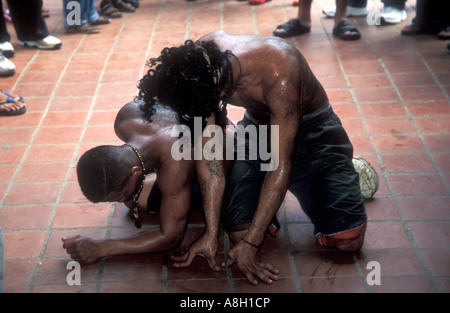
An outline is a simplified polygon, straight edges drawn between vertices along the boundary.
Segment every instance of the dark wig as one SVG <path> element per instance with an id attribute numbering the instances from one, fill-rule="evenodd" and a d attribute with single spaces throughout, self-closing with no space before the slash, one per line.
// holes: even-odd
<path id="1" fill-rule="evenodd" d="M 102 202 L 104 201 L 108 194 L 114 191 L 119 191 L 124 187 L 128 180 L 129 174 L 126 170 L 122 170 L 125 164 L 124 160 L 121 156 L 120 146 L 105 145 L 101 146 L 98 146 L 89 150 L 82 155 L 77 164 L 77 171 L 78 181 L 82 192 L 87 199 L 95 203 Z"/>
<path id="2" fill-rule="evenodd" d="M 232 80 L 232 69 L 230 59 L 231 51 L 222 52 L 213 41 L 199 42 L 195 43 L 191 40 L 187 40 L 184 45 L 178 47 L 164 48 L 159 57 L 150 59 L 149 64 L 150 68 L 140 81 L 138 86 L 139 90 L 137 98 L 145 102 L 141 107 L 145 118 L 150 121 L 154 111 L 154 106 L 158 101 L 168 106 L 178 114 L 178 120 L 192 129 L 194 117 L 202 117 L 204 127 L 206 123 L 205 119 L 215 112 L 216 124 L 224 127 L 226 119 L 226 107 L 220 107 L 221 101 L 220 94 L 225 85 Z"/>

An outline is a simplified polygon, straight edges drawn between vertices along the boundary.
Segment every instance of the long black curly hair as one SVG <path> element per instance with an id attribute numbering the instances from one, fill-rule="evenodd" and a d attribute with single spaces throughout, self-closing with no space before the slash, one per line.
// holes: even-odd
<path id="1" fill-rule="evenodd" d="M 179 47 L 164 48 L 159 57 L 150 59 L 148 64 L 150 68 L 140 81 L 138 85 L 139 92 L 136 98 L 144 102 L 141 109 L 145 118 L 150 121 L 154 112 L 154 106 L 158 102 L 168 106 L 177 113 L 179 122 L 186 125 L 192 130 L 194 117 L 202 117 L 203 129 L 206 124 L 205 118 L 215 113 L 217 124 L 223 128 L 226 123 L 226 102 L 221 100 L 221 92 L 227 83 L 233 84 L 232 80 L 231 51 L 222 52 L 213 41 L 195 42 L 188 40 Z"/>

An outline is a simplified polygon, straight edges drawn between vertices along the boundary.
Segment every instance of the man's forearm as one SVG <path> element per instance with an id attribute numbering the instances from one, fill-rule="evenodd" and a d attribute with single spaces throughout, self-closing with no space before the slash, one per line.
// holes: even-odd
<path id="1" fill-rule="evenodd" d="M 117 255 L 147 253 L 163 251 L 175 247 L 183 236 L 167 236 L 159 230 L 147 230 L 131 236 L 123 238 L 102 240 L 96 242 L 99 246 L 99 250 L 102 255 L 101 257 Z"/>
<path id="2" fill-rule="evenodd" d="M 202 195 L 204 213 L 205 215 L 206 233 L 210 236 L 218 236 L 220 216 L 222 201 L 225 185 L 225 180 L 223 162 L 216 160 L 209 161 L 207 160 L 202 160 L 203 164 L 202 163 L 203 169 L 199 172 L 204 174 L 199 175 L 199 183 Z"/>
<path id="3" fill-rule="evenodd" d="M 263 242 L 266 231 L 272 220 L 275 216 L 284 199 L 288 187 L 289 179 L 289 172 L 279 168 L 273 172 L 267 172 L 265 180 L 260 193 L 259 203 L 251 224 L 245 237 L 245 240 L 255 245 L 259 246 Z"/>

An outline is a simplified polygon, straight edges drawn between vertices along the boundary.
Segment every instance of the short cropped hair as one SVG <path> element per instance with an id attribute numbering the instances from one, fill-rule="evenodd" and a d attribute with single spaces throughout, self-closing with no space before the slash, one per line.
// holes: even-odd
<path id="1" fill-rule="evenodd" d="M 115 191 L 119 191 L 124 187 L 127 182 L 129 177 L 129 173 L 126 169 L 127 162 L 124 162 L 121 151 L 121 146 L 104 145 L 93 148 L 85 152 L 80 158 L 77 165 L 77 175 L 80 188 L 85 197 L 90 201 L 94 203 L 103 202 L 109 193 Z"/>

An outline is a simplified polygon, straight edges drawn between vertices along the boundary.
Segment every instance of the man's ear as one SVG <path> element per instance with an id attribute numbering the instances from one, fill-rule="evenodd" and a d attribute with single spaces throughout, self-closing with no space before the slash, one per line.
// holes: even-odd
<path id="1" fill-rule="evenodd" d="M 143 172 L 141 167 L 136 165 L 132 167 L 130 172 L 130 176 L 138 176 L 142 175 L 142 171 Z"/>

